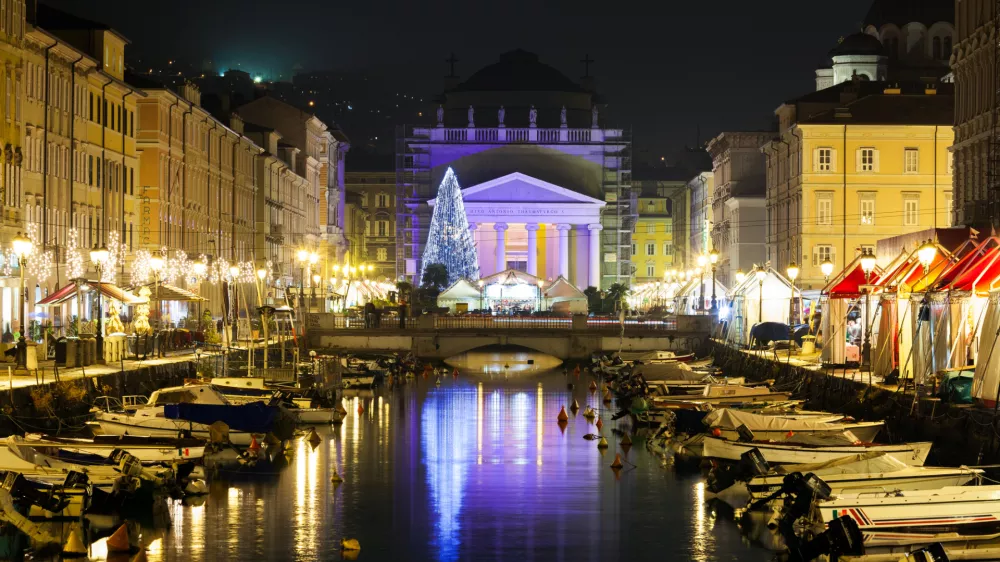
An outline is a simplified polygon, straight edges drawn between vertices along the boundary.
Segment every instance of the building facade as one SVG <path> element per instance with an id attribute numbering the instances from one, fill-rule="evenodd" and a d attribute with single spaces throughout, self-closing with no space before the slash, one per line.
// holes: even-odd
<path id="1" fill-rule="evenodd" d="M 951 147 L 954 134 L 950 126 L 953 100 L 951 84 L 940 84 L 933 88 L 923 84 L 903 85 L 854 81 L 786 103 L 777 109 L 780 126 L 778 135 L 760 148 L 766 160 L 767 196 L 767 253 L 773 267 L 783 272 L 792 260 L 800 266 L 800 286 L 807 290 L 821 289 L 826 283 L 820 267 L 828 259 L 838 272 L 863 249 L 874 249 L 877 239 L 951 225 L 952 191 Z M 829 105 L 827 110 L 816 110 L 824 103 Z"/>
<path id="2" fill-rule="evenodd" d="M 713 208 L 714 186 L 714 174 L 710 171 L 700 173 L 687 182 L 686 189 L 689 195 L 687 229 L 684 234 L 688 241 L 687 248 L 692 256 L 706 255 L 713 249 L 711 236 L 714 215 Z"/>
<path id="3" fill-rule="evenodd" d="M 765 160 L 759 148 L 772 137 L 772 132 L 724 132 L 710 141 L 707 148 L 713 162 L 714 189 L 712 197 L 712 214 L 711 247 L 719 252 L 717 268 L 717 278 L 724 286 L 731 287 L 738 271 L 748 272 L 755 264 L 763 264 L 766 256 L 765 246 L 766 218 L 764 199 L 765 193 Z"/>
<path id="4" fill-rule="evenodd" d="M 667 272 L 674 266 L 675 246 L 673 211 L 674 207 L 671 195 L 682 187 L 676 182 L 641 180 L 636 180 L 634 184 L 639 192 L 638 203 L 638 219 L 634 235 L 632 252 L 634 263 L 634 267 L 632 279 L 633 283 L 644 283 L 662 280 Z"/>
<path id="5" fill-rule="evenodd" d="M 396 245 L 395 241 L 396 229 L 396 200 L 395 172 L 358 172 L 347 172 L 345 179 L 346 192 L 358 195 L 356 206 L 365 214 L 361 236 L 365 244 L 363 248 L 357 246 L 358 233 L 353 232 L 347 236 L 349 243 L 349 252 L 371 266 L 376 277 L 394 279 L 396 275 Z M 352 229 L 356 221 L 351 220 Z"/>
<path id="6" fill-rule="evenodd" d="M 990 199 L 989 191 L 1000 186 L 990 184 L 988 176 L 990 146 L 993 124 L 990 112 L 996 111 L 997 97 L 995 90 L 995 46 L 990 38 L 994 36 L 995 2 L 984 0 L 957 0 L 955 15 L 956 26 L 955 43 L 952 60 L 956 90 L 954 119 L 955 141 L 953 149 L 955 170 L 954 179 L 954 224 L 975 226 L 987 229 L 995 219 L 987 203 Z M 1000 170 L 995 171 L 1000 179 Z"/>
<path id="7" fill-rule="evenodd" d="M 9 249 L 14 238 L 24 227 L 23 216 L 25 212 L 22 179 L 24 153 L 22 148 L 23 126 L 23 55 L 27 23 L 25 16 L 26 6 L 24 0 L 12 0 L 6 4 L 7 11 L 0 20 L 0 56 L 2 60 L 0 86 L 3 96 L 0 111 L 3 115 L 3 120 L 0 124 L 0 166 L 2 173 L 0 180 L 0 320 L 0 333 L 6 334 L 21 329 L 20 308 L 17 304 L 21 301 L 20 272 L 17 263 Z"/>

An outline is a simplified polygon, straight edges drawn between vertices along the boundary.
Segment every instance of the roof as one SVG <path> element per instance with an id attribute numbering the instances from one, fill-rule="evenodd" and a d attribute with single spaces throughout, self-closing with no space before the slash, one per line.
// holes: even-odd
<path id="1" fill-rule="evenodd" d="M 585 89 L 554 68 L 540 62 L 537 54 L 518 49 L 501 54 L 498 62 L 483 68 L 449 91 L 549 91 L 586 93 Z"/>
<path id="2" fill-rule="evenodd" d="M 830 57 L 849 55 L 872 55 L 879 56 L 883 55 L 884 49 L 880 40 L 874 36 L 861 32 L 856 32 L 842 39 L 837 46 L 832 49 L 828 53 Z"/>
<path id="3" fill-rule="evenodd" d="M 587 299 L 586 295 L 573 285 L 564 277 L 560 275 L 557 279 L 550 284 L 544 291 L 545 298 L 550 299 L 570 299 L 574 298 L 583 299 Z"/>
<path id="4" fill-rule="evenodd" d="M 44 29 L 55 30 L 106 30 L 114 33 L 127 43 L 128 39 L 106 24 L 74 15 L 43 3 L 39 2 L 36 7 L 36 22 L 38 26 Z"/>
<path id="5" fill-rule="evenodd" d="M 139 288 L 144 287 L 150 287 L 150 293 L 149 300 L 153 302 L 195 302 L 206 301 L 207 299 L 191 291 L 166 283 L 153 284 L 152 282 L 147 284 L 138 286 L 130 289 L 137 293 Z"/>
<path id="6" fill-rule="evenodd" d="M 103 296 L 123 303 L 127 305 L 133 305 L 138 304 L 144 301 L 130 292 L 126 291 L 111 283 L 101 282 L 94 280 L 89 280 L 86 282 L 89 290 L 97 287 Z M 77 281 L 72 281 L 51 294 L 37 303 L 36 306 L 53 306 L 61 304 L 73 298 L 77 295 Z"/>
<path id="7" fill-rule="evenodd" d="M 865 274 L 861 266 L 861 256 L 859 255 L 839 274 L 831 280 L 829 284 L 822 290 L 822 294 L 827 294 L 831 298 L 855 298 L 863 294 L 861 289 L 863 285 L 873 285 L 877 283 L 879 278 L 883 272 L 877 265 L 873 271 L 870 278 L 866 278 Z"/>
<path id="8" fill-rule="evenodd" d="M 912 22 L 918 22 L 928 26 L 938 22 L 946 22 L 953 23 L 955 19 L 955 0 L 874 0 L 864 20 L 864 26 L 870 25 L 879 29 L 886 24 L 894 24 L 899 27 Z"/>
<path id="9" fill-rule="evenodd" d="M 954 120 L 954 90 L 952 84 L 937 84 L 936 94 L 917 93 L 885 94 L 884 90 L 890 85 L 882 83 L 880 92 L 870 94 L 838 107 L 831 108 L 809 116 L 799 116 L 798 123 L 803 124 L 891 124 L 952 126 Z"/>
<path id="10" fill-rule="evenodd" d="M 484 285 L 497 284 L 511 285 L 522 284 L 536 285 L 540 278 L 518 270 L 508 269 L 482 278 Z"/>

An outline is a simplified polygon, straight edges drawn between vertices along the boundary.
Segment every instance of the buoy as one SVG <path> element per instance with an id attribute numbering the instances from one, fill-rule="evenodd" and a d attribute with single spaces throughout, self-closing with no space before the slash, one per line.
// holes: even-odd
<path id="1" fill-rule="evenodd" d="M 594 393 L 597 389 L 598 388 L 596 382 L 594 381 L 593 380 L 589 386 L 589 390 Z"/>
<path id="2" fill-rule="evenodd" d="M 564 421 L 561 421 L 556 423 L 559 427 L 562 434 L 566 433 L 565 432 L 566 427 L 568 426 L 568 422 Z"/>
<path id="3" fill-rule="evenodd" d="M 131 562 L 146 562 L 147 558 L 144 551 L 140 550 L 136 555 L 136 556 L 132 558 Z"/>
<path id="4" fill-rule="evenodd" d="M 252 435 L 252 438 L 248 448 L 250 451 L 255 453 L 260 451 L 261 447 L 260 443 L 256 439 L 256 437 Z"/>
<path id="5" fill-rule="evenodd" d="M 347 415 L 347 411 L 344 407 L 342 402 L 339 402 L 337 408 L 337 414 L 338 412 L 341 416 L 345 416 Z"/>
<path id="6" fill-rule="evenodd" d="M 574 399 L 571 405 L 570 409 L 575 412 L 579 410 L 579 405 L 576 399 Z"/>
<path id="7" fill-rule="evenodd" d="M 67 540 L 62 550 L 63 555 L 73 557 L 84 556 L 87 554 L 87 550 L 86 546 L 81 539 L 79 534 L 76 529 L 71 530 Z"/>
<path id="8" fill-rule="evenodd" d="M 620 457 L 620 456 L 621 455 L 616 453 L 615 459 L 613 461 L 610 466 L 610 468 L 615 469 L 619 469 L 623 468 L 623 463 Z"/>
<path id="9" fill-rule="evenodd" d="M 602 436 L 601 437 L 598 441 L 597 446 L 599 448 L 606 448 L 608 447 L 608 443 L 606 438 Z"/>
<path id="10" fill-rule="evenodd" d="M 592 407 L 588 406 L 588 408 L 584 411 L 583 416 L 586 418 L 591 419 L 595 417 L 595 413 Z"/>
<path id="11" fill-rule="evenodd" d="M 360 402 L 357 410 L 359 414 L 363 414 L 364 410 L 363 406 Z"/>
<path id="12" fill-rule="evenodd" d="M 343 550 L 359 550 L 361 549 L 359 541 L 356 539 L 351 538 L 347 539 L 342 539 L 341 546 Z"/>
<path id="13" fill-rule="evenodd" d="M 790 438 L 794 436 L 794 431 L 791 431 L 791 430 L 786 433 L 786 438 Z"/>
<path id="14" fill-rule="evenodd" d="M 335 468 L 334 467 L 333 473 L 331 477 L 331 482 L 334 483 L 341 483 L 344 481 Z"/>
<path id="15" fill-rule="evenodd" d="M 128 552 L 131 548 L 126 524 L 122 524 L 106 541 L 107 547 L 109 552 Z"/>
<path id="16" fill-rule="evenodd" d="M 436 386 L 440 386 L 441 384 L 441 380 L 440 376 L 438 376 L 435 383 Z"/>
<path id="17" fill-rule="evenodd" d="M 620 445 L 625 446 L 630 446 L 632 445 L 632 441 L 629 435 L 629 434 L 626 433 L 620 441 Z"/>
<path id="18" fill-rule="evenodd" d="M 721 437 L 722 433 L 720 429 L 718 428 L 713 428 L 712 431 L 712 435 L 715 437 Z"/>
<path id="19" fill-rule="evenodd" d="M 568 383 L 567 385 L 567 389 L 569 390 L 573 390 L 574 388 L 574 384 L 572 383 Z"/>
<path id="20" fill-rule="evenodd" d="M 596 422 L 595 424 L 599 432 L 602 429 L 603 425 L 603 423 L 599 417 L 597 417 Z"/>
<path id="21" fill-rule="evenodd" d="M 567 422 L 568 420 L 568 416 L 565 410 L 565 407 L 561 407 L 560 411 L 557 417 L 557 421 L 562 422 Z"/>
<path id="22" fill-rule="evenodd" d="M 307 437 L 307 441 L 311 444 L 313 448 L 317 447 L 320 444 L 321 440 L 314 428 L 311 428 L 308 436 Z"/>
<path id="23" fill-rule="evenodd" d="M 610 392 L 611 391 L 606 389 L 603 398 L 603 402 L 605 403 L 609 403 L 612 401 L 612 397 Z"/>
<path id="24" fill-rule="evenodd" d="M 459 376 L 459 372 L 457 368 L 454 368 L 453 372 L 452 373 L 453 377 L 456 378 Z"/>
<path id="25" fill-rule="evenodd" d="M 574 375 L 578 377 L 580 376 L 581 370 L 579 364 L 577 364 L 574 369 Z"/>
<path id="26" fill-rule="evenodd" d="M 208 486 L 204 479 L 191 479 L 186 485 L 184 489 L 185 495 L 192 496 L 208 494 Z"/>

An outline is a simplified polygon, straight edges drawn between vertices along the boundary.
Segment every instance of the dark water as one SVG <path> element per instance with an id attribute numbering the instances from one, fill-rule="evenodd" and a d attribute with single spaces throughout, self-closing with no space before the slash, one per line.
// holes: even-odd
<path id="1" fill-rule="evenodd" d="M 313 450 L 303 439 L 296 442 L 289 467 L 269 480 L 234 483 L 215 481 L 203 506 L 171 505 L 172 526 L 158 538 L 152 537 L 147 559 L 206 561 L 239 560 L 341 560 L 340 538 L 358 538 L 362 547 L 357 560 L 495 560 L 499 561 L 548 560 L 770 560 L 770 553 L 745 545 L 734 522 L 716 514 L 704 500 L 700 475 L 681 476 L 647 451 L 639 439 L 625 457 L 626 467 L 617 477 L 609 466 L 616 452 L 614 439 L 606 455 L 581 436 L 596 430 L 582 415 L 572 416 L 564 433 L 555 422 L 559 409 L 576 398 L 584 409 L 589 401 L 597 409 L 600 399 L 586 391 L 590 380 L 583 376 L 570 392 L 560 371 L 489 374 L 480 369 L 464 372 L 457 380 L 447 376 L 438 388 L 433 379 L 419 378 L 403 387 L 347 399 L 348 418 L 342 426 L 320 430 L 322 443 Z M 329 481 L 334 466 L 346 481 L 336 486 Z M 616 424 L 609 417 L 603 432 L 608 437 Z"/>

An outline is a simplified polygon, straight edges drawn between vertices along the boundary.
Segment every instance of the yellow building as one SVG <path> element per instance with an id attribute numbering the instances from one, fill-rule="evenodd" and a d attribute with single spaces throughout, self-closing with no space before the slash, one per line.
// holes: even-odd
<path id="1" fill-rule="evenodd" d="M 674 265 L 674 231 L 672 215 L 672 202 L 670 196 L 684 183 L 634 180 L 641 191 L 638 200 L 638 219 L 632 242 L 632 253 L 635 266 L 631 283 L 644 283 L 662 280 L 666 271 L 670 270 Z"/>
<path id="2" fill-rule="evenodd" d="M 0 126 L 0 165 L 2 172 L 0 179 L 0 248 L 4 253 L 10 248 L 13 238 L 23 229 L 22 144 L 23 126 L 22 113 L 23 83 L 23 49 L 26 24 L 24 0 L 11 0 L 6 2 L 0 24 L 0 90 L 4 94 L 0 99 L 0 114 L 4 115 Z M 19 272 L 8 256 L 0 254 L 0 333 L 17 330 L 19 326 L 19 311 L 20 287 Z"/>
<path id="3" fill-rule="evenodd" d="M 826 285 L 820 266 L 828 259 L 838 272 L 862 250 L 873 249 L 878 239 L 951 225 L 952 195 L 952 167 L 949 149 L 953 142 L 953 84 L 938 84 L 935 88 L 920 84 L 898 86 L 875 82 L 849 81 L 784 104 L 776 110 L 780 129 L 776 139 L 762 146 L 767 162 L 768 260 L 781 272 L 794 260 L 801 266 L 800 288 L 817 290 Z"/>

